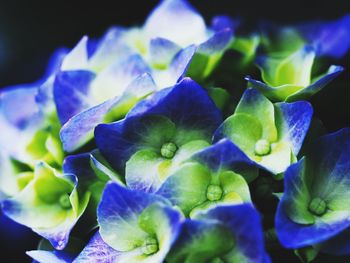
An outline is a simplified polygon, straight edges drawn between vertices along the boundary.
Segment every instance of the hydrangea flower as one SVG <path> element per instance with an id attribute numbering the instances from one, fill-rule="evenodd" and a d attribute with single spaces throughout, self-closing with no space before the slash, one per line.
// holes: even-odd
<path id="1" fill-rule="evenodd" d="M 63 126 L 60 134 L 65 151 L 71 152 L 77 149 L 93 138 L 93 130 L 97 124 L 122 118 L 130 109 L 137 102 L 153 92 L 157 89 L 156 80 L 159 88 L 174 85 L 184 74 L 193 55 L 194 50 L 193 46 L 181 50 L 172 57 L 172 61 L 164 68 L 155 72 L 150 67 L 138 54 L 131 54 L 125 57 L 121 58 L 117 56 L 115 61 L 98 70 L 94 70 L 93 66 L 100 56 L 105 56 L 115 50 L 110 50 L 113 42 L 113 38 L 108 36 L 111 33 L 116 39 L 114 44 L 118 46 L 119 36 L 114 36 L 112 30 L 101 42 L 96 51 L 88 59 L 87 50 L 88 43 L 87 39 L 83 39 L 71 53 L 66 56 L 62 64 L 61 71 L 56 76 L 53 88 L 53 94 L 59 118 Z M 78 60 L 84 60 L 84 66 L 80 65 L 81 68 L 76 68 L 76 66 L 71 64 Z M 79 58 L 82 52 L 84 55 L 85 59 Z M 85 126 L 80 126 L 82 122 Z M 120 51 L 115 51 L 119 54 Z"/>
<path id="2" fill-rule="evenodd" d="M 317 57 L 329 57 L 339 59 L 343 57 L 348 53 L 350 46 L 349 28 L 350 22 L 350 15 L 348 14 L 340 18 L 332 21 L 319 21 L 305 22 L 294 25 L 282 26 L 271 23 L 269 23 L 263 27 L 263 42 L 269 53 L 272 52 L 284 53 L 293 52 L 301 48 L 305 45 L 311 45 L 315 50 Z"/>
<path id="3" fill-rule="evenodd" d="M 132 191 L 114 182 L 110 182 L 105 188 L 98 210 L 99 233 L 109 247 L 112 254 L 107 256 L 118 262 L 162 262 L 177 237 L 183 218 L 181 213 L 177 210 L 170 207 L 170 203 L 165 199 L 159 196 L 138 191 Z M 98 234 L 78 258 L 84 258 L 94 244 L 99 238 Z M 93 260 L 100 255 L 100 251 L 96 250 L 91 256 Z"/>
<path id="4" fill-rule="evenodd" d="M 349 177 L 350 166 L 349 162 L 350 140 L 350 128 L 345 128 L 337 132 L 322 137 L 313 144 L 302 159 L 288 168 L 285 174 L 285 191 L 278 206 L 275 221 L 278 238 L 285 247 L 290 248 L 299 248 L 324 242 L 341 233 L 350 226 L 349 218 L 350 214 L 348 203 L 349 201 Z M 344 235 L 339 249 L 343 249 L 343 244 L 348 244 L 350 239 L 344 239 Z M 337 254 L 337 246 L 333 245 L 331 253 Z"/>
<path id="5" fill-rule="evenodd" d="M 78 193 L 77 187 L 78 179 L 74 174 L 61 174 L 57 171 L 44 163 L 38 163 L 35 168 L 34 172 L 27 172 L 25 179 L 22 179 L 23 184 L 20 193 L 2 202 L 2 209 L 5 214 L 16 222 L 27 226 L 50 241 L 53 246 L 57 249 L 63 249 L 68 241 L 70 231 L 84 211 L 89 201 L 89 192 L 82 195 Z"/>
<path id="6" fill-rule="evenodd" d="M 60 49 L 52 58 L 49 64 L 47 72 L 42 79 L 32 84 L 20 85 L 6 88 L 0 92 L 0 121 L 1 131 L 0 144 L 1 148 L 0 153 L 0 200 L 17 195 L 27 183 L 34 168 L 40 162 L 44 162 L 52 166 L 57 167 L 61 166 L 64 158 L 61 144 L 58 135 L 60 126 L 57 122 L 55 112 L 49 110 L 47 106 L 38 99 L 40 89 L 45 83 L 50 81 L 65 53 Z"/>
<path id="7" fill-rule="evenodd" d="M 246 180 L 251 181 L 257 177 L 257 169 L 252 161 L 247 160 L 246 156 L 231 142 L 227 140 L 222 140 L 214 145 L 206 148 L 196 153 L 170 176 L 165 181 L 156 193 L 171 201 L 174 206 L 178 206 L 184 214 L 192 216 L 199 212 L 221 204 L 234 204 L 246 202 L 251 202 L 249 190 Z"/>
<path id="8" fill-rule="evenodd" d="M 186 72 L 195 52 L 209 62 L 204 63 L 203 59 L 199 59 L 200 66 L 208 64 L 208 68 L 203 69 L 207 75 L 221 56 L 232 39 L 231 29 L 217 26 L 218 32 L 207 30 L 204 21 L 186 1 L 164 0 L 154 11 L 147 20 L 143 28 L 127 30 L 119 28 L 112 28 L 100 42 L 95 51 L 90 51 L 87 37 L 83 38 L 79 43 L 64 59 L 61 68 L 61 72 L 56 77 L 53 93 L 61 123 L 65 124 L 60 133 L 65 151 L 71 152 L 77 149 L 91 139 L 93 135 L 93 129 L 97 124 L 119 119 L 124 116 L 135 103 L 157 89 L 173 86 Z M 191 73 L 198 75 L 198 65 Z M 193 33 L 193 29 L 199 30 L 197 37 Z M 197 46 L 193 45 L 205 40 L 205 42 Z M 85 127 L 80 127 L 83 122 Z"/>
<path id="9" fill-rule="evenodd" d="M 310 125 L 313 111 L 311 105 L 305 101 L 301 101 L 292 103 L 279 103 L 273 104 L 257 90 L 253 89 L 247 89 L 244 93 L 233 115 L 227 118 L 216 131 L 214 137 L 214 142 L 223 138 L 227 138 L 237 145 L 244 154 L 258 165 L 274 174 L 278 174 L 284 172 L 289 165 L 294 162 Z"/>
<path id="10" fill-rule="evenodd" d="M 306 46 L 289 55 L 280 57 L 261 57 L 258 62 L 261 72 L 263 82 L 255 80 L 248 76 L 246 79 L 251 86 L 261 91 L 268 98 L 275 101 L 295 101 L 309 98 L 314 94 L 319 91 L 335 78 L 343 71 L 343 67 L 339 66 L 331 66 L 326 73 L 320 76 L 314 77 L 311 76 L 311 72 L 316 54 L 315 50 L 311 46 Z"/>
<path id="11" fill-rule="evenodd" d="M 198 214 L 195 219 L 185 221 L 180 234 L 172 249 L 168 254 L 167 261 L 171 263 L 184 262 L 242 262 L 271 262 L 264 249 L 263 238 L 260 220 L 258 213 L 251 205 L 247 204 L 242 205 L 228 206 L 218 206 L 204 213 Z"/>
<path id="12" fill-rule="evenodd" d="M 95 138 L 98 149 L 104 157 L 117 172 L 125 175 L 126 184 L 133 189 L 153 192 L 157 190 L 165 179 L 184 161 L 197 151 L 210 145 L 212 133 L 222 121 L 220 112 L 208 95 L 205 90 L 189 78 L 186 78 L 172 88 L 164 89 L 136 105 L 123 120 L 110 124 L 101 124 L 95 128 Z M 143 174 L 146 169 L 148 174 Z"/>
<path id="13" fill-rule="evenodd" d="M 153 10 L 142 27 L 129 30 L 124 33 L 124 37 L 130 46 L 145 57 L 153 67 L 160 68 L 167 64 L 170 55 L 182 48 L 186 47 L 193 44 L 197 46 L 195 60 L 197 61 L 190 71 L 198 77 L 203 78 L 210 74 L 214 67 L 221 57 L 223 53 L 228 47 L 232 40 L 232 32 L 238 23 L 234 23 L 226 17 L 219 16 L 214 18 L 212 28 L 207 28 L 204 20 L 198 12 L 185 0 L 162 0 L 158 6 Z"/>

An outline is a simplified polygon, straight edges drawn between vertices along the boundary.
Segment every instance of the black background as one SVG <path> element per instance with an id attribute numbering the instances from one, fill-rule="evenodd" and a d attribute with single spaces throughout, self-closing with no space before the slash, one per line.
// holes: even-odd
<path id="1" fill-rule="evenodd" d="M 92 2 L 78 0 L 74 1 L 0 0 L 0 87 L 37 81 L 43 74 L 50 55 L 59 47 L 73 47 L 84 34 L 97 38 L 109 27 L 116 24 L 128 26 L 142 24 L 147 15 L 158 2 L 158 0 L 143 0 L 110 1 L 100 0 Z M 249 24 L 254 25 L 263 20 L 271 20 L 280 24 L 300 22 L 308 20 L 329 19 L 335 19 L 350 12 L 350 1 L 344 0 L 321 1 L 313 0 L 291 0 L 287 1 L 267 0 L 254 1 L 244 0 L 192 0 L 191 2 L 204 16 L 208 23 L 215 14 L 225 14 L 246 19 Z M 348 70 L 339 78 L 323 91 L 312 99 L 316 115 L 322 119 L 330 132 L 345 126 L 350 126 L 350 79 Z M 38 238 L 25 228 L 18 232 L 12 231 L 2 217 L 0 231 L 0 261 L 2 263 L 5 255 L 9 262 L 26 262 L 30 260 L 23 254 L 25 250 L 35 249 Z M 350 64 L 349 55 L 338 63 L 346 67 Z M 284 262 L 288 259 L 280 259 Z"/>

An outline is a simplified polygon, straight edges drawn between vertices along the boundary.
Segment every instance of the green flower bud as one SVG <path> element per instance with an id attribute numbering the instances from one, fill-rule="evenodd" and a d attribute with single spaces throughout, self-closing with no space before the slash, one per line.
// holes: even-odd
<path id="1" fill-rule="evenodd" d="M 265 139 L 261 139 L 257 141 L 255 145 L 255 154 L 259 156 L 261 156 L 268 155 L 271 151 L 271 144 Z"/>
<path id="2" fill-rule="evenodd" d="M 223 192 L 222 188 L 220 186 L 216 185 L 209 185 L 207 189 L 207 193 L 206 195 L 208 200 L 212 201 L 216 201 L 221 199 Z"/>
<path id="3" fill-rule="evenodd" d="M 165 158 L 169 159 L 173 158 L 178 148 L 177 148 L 176 144 L 172 143 L 173 142 L 170 142 L 163 144 L 161 148 L 161 155 Z"/>
<path id="4" fill-rule="evenodd" d="M 313 198 L 309 204 L 308 208 L 311 213 L 318 216 L 323 216 L 321 215 L 325 214 L 325 213 L 327 209 L 327 205 L 325 201 L 320 198 L 316 197 L 317 198 Z"/>
<path id="5" fill-rule="evenodd" d="M 158 245 L 158 241 L 155 238 L 151 237 L 147 237 L 143 244 L 142 249 L 143 254 L 148 255 L 150 255 L 156 253 L 159 249 Z"/>
<path id="6" fill-rule="evenodd" d="M 66 194 L 61 195 L 59 199 L 59 203 L 61 207 L 61 208 L 66 209 L 70 209 L 71 207 L 70 198 L 69 200 L 69 195 L 65 193 Z"/>

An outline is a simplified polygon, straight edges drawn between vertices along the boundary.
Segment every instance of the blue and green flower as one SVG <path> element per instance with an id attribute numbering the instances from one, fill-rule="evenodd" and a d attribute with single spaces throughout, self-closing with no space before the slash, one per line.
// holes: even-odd
<path id="1" fill-rule="evenodd" d="M 309 128 L 313 111 L 311 105 L 304 101 L 300 101 L 292 103 L 287 103 L 283 102 L 274 104 L 271 102 L 258 91 L 253 89 L 246 90 L 237 106 L 234 114 L 226 119 L 217 130 L 214 136 L 214 140 L 217 141 L 223 138 L 228 138 L 251 160 L 261 167 L 276 175 L 284 172 L 289 165 L 294 162 Z"/>
<path id="2" fill-rule="evenodd" d="M 305 46 L 291 54 L 273 57 L 274 56 L 260 57 L 258 62 L 261 72 L 263 82 L 252 79 L 250 76 L 246 77 L 249 85 L 261 91 L 265 96 L 274 101 L 296 101 L 310 98 L 311 96 L 319 91 L 335 78 L 343 71 L 343 67 L 339 66 L 331 66 L 326 73 L 319 76 L 312 76 L 312 69 L 316 53 L 315 49 L 310 46 Z"/>
<path id="3" fill-rule="evenodd" d="M 135 106 L 123 120 L 110 124 L 100 124 L 95 130 L 95 139 L 99 150 L 104 157 L 117 172 L 125 175 L 126 184 L 132 189 L 153 192 L 157 190 L 168 176 L 184 161 L 196 152 L 210 145 L 213 132 L 220 124 L 222 120 L 220 112 L 204 89 L 190 79 L 185 78 L 178 84 L 171 88 L 165 89 L 144 100 Z"/>
<path id="4" fill-rule="evenodd" d="M 321 248 L 327 249 L 327 244 L 322 243 L 329 240 L 343 233 L 350 225 L 349 219 L 350 213 L 348 206 L 349 198 L 349 185 L 350 167 L 349 163 L 350 137 L 350 129 L 346 128 L 336 132 L 322 137 L 313 144 L 302 159 L 288 168 L 285 174 L 285 186 L 284 193 L 278 207 L 275 220 L 276 228 L 279 239 L 284 246 L 288 248 L 298 248 L 321 245 Z M 347 244 L 350 239 L 344 238 L 349 234 L 345 233 L 342 237 L 342 245 Z M 332 250 L 327 252 L 338 254 L 337 248 L 333 243 Z M 344 254 L 344 248 L 340 246 L 338 250 L 343 250 Z"/>

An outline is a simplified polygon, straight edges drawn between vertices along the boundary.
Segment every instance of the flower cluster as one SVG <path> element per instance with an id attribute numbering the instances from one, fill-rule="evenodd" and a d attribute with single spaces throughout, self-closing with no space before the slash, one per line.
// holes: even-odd
<path id="1" fill-rule="evenodd" d="M 72 50 L 59 50 L 53 57 L 46 75 L 38 83 L 7 88 L 0 92 L 0 197 L 3 214 L 44 237 L 37 250 L 26 253 L 38 262 L 148 262 L 152 263 L 203 262 L 269 262 L 275 246 L 290 249 L 303 261 L 310 262 L 321 252 L 336 255 L 350 254 L 350 128 L 326 135 L 322 124 L 313 114 L 312 105 L 306 100 L 326 86 L 344 70 L 341 66 L 327 65 L 327 58 L 340 59 L 350 50 L 350 16 L 335 21 L 280 27 L 271 25 L 260 33 L 250 32 L 243 34 L 244 22 L 225 16 L 216 16 L 208 27 L 199 13 L 184 0 L 163 0 L 150 15 L 142 26 L 131 28 L 113 27 L 97 42 L 84 36 Z M 261 70 L 261 80 L 253 80 L 254 64 Z M 272 211 L 267 211 L 262 204 L 266 200 L 277 205 Z"/>

